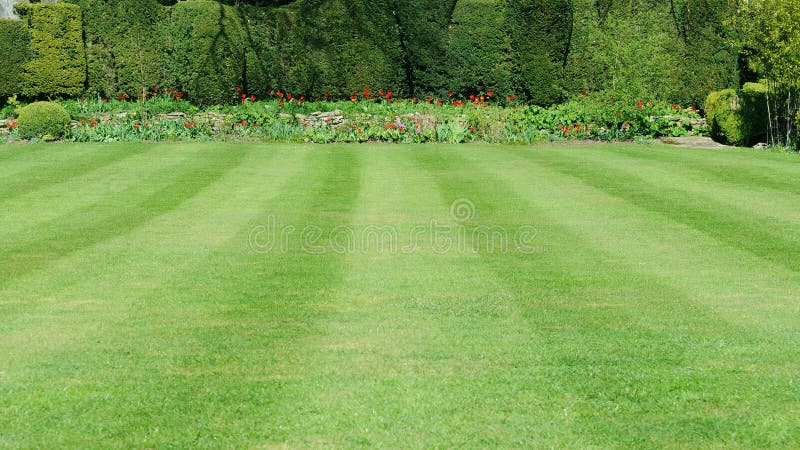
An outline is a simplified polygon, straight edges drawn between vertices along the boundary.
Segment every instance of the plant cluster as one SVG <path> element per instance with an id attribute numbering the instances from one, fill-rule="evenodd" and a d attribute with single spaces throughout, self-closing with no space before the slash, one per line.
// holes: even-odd
<path id="1" fill-rule="evenodd" d="M 66 139 L 82 142 L 241 139 L 281 142 L 386 142 L 409 143 L 439 142 L 458 143 L 473 141 L 519 143 L 561 140 L 626 140 L 664 136 L 679 136 L 706 132 L 697 127 L 698 112 L 696 108 L 682 108 L 668 102 L 636 99 L 606 94 L 584 95 L 563 104 L 547 108 L 522 104 L 515 95 L 499 95 L 492 91 L 471 93 L 463 97 L 450 91 L 445 98 L 426 97 L 422 99 L 396 97 L 392 91 L 363 89 L 352 93 L 348 100 L 326 100 L 325 96 L 308 100 L 306 95 L 292 93 L 279 89 L 268 90 L 262 100 L 238 87 L 233 89 L 240 98 L 240 103 L 200 109 L 184 99 L 180 90 L 155 89 L 132 99 L 121 94 L 114 98 L 82 98 L 62 102 L 73 121 Z"/>

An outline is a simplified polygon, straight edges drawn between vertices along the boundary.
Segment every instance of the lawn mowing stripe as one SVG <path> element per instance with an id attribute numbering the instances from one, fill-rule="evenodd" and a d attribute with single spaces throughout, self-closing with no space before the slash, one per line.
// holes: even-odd
<path id="1" fill-rule="evenodd" d="M 775 309 L 800 313 L 800 308 L 791 289 L 785 288 L 800 283 L 800 275 L 779 265 L 772 264 L 746 250 L 733 247 L 688 225 L 677 222 L 664 223 L 662 214 L 630 203 L 625 199 L 584 183 L 581 178 L 549 168 L 525 157 L 529 150 L 509 147 L 501 150 L 512 158 L 492 160 L 490 164 L 510 180 L 519 179 L 516 184 L 520 190 L 527 189 L 531 198 L 536 200 L 548 215 L 562 217 L 562 221 L 594 246 L 604 250 L 614 260 L 624 259 L 636 261 L 637 270 L 658 278 L 683 292 L 693 300 L 703 302 L 714 310 L 714 316 L 722 314 L 726 320 L 748 328 L 757 326 L 769 331 L 789 332 L 793 335 L 796 321 L 792 314 L 779 317 L 774 316 Z M 584 199 L 579 202 L 572 199 Z"/>
<path id="2" fill-rule="evenodd" d="M 208 151 L 196 155 L 197 160 L 176 170 L 171 170 L 155 180 L 154 191 L 143 198 L 135 198 L 143 189 L 139 186 L 119 197 L 123 198 L 134 197 L 134 204 L 112 201 L 105 205 L 94 205 L 76 212 L 71 221 L 46 224 L 35 240 L 22 242 L 15 245 L 4 246 L 0 252 L 0 258 L 4 262 L 0 266 L 0 288 L 13 279 L 43 267 L 71 253 L 128 232 L 160 215 L 170 211 L 200 192 L 241 162 L 245 151 L 233 149 L 227 153 Z"/>
<path id="3" fill-rule="evenodd" d="M 516 315 L 513 304 L 499 289 L 492 273 L 483 269 L 477 257 L 435 253 L 424 241 L 410 251 L 399 250 L 412 244 L 413 229 L 434 219 L 443 224 L 451 220 L 449 209 L 442 211 L 436 183 L 414 164 L 410 148 L 369 147 L 363 150 L 364 185 L 353 224 L 354 250 L 347 253 L 347 274 L 332 303 L 325 334 L 320 336 L 307 357 L 321 365 L 314 378 L 314 389 L 307 392 L 309 413 L 300 420 L 293 420 L 291 445 L 392 447 L 411 441 L 417 446 L 462 446 L 471 442 L 492 443 L 491 433 L 482 434 L 476 421 L 484 421 L 481 404 L 494 401 L 488 392 L 498 359 L 515 358 L 536 341 Z M 364 233 L 386 229 L 384 248 Z M 425 289 L 408 290 L 424 277 Z M 461 409 L 462 413 L 452 416 L 446 412 Z"/>
<path id="4" fill-rule="evenodd" d="M 162 280 L 181 277 L 172 272 L 207 262 L 202 259 L 210 252 L 236 237 L 240 229 L 248 228 L 250 222 L 238 223 L 239 220 L 252 221 L 260 210 L 262 202 L 267 201 L 281 183 L 285 183 L 299 172 L 304 151 L 293 147 L 277 149 L 273 151 L 248 151 L 240 164 L 196 196 L 186 201 L 176 209 L 153 219 L 127 234 L 112 238 L 91 248 L 82 249 L 55 262 L 41 273 L 11 282 L 1 294 L 0 313 L 7 317 L 13 309 L 30 313 L 43 302 L 43 297 L 58 295 L 80 284 L 84 290 L 93 291 L 92 286 L 124 286 L 127 294 L 143 298 L 164 287 Z M 115 193 L 107 193 L 102 200 L 89 204 L 88 208 L 112 202 L 122 202 L 116 195 L 130 199 L 153 192 L 181 165 L 191 164 L 190 158 L 197 159 L 197 155 L 181 147 L 159 148 L 159 155 L 167 153 L 181 156 L 165 168 L 163 158 L 148 163 L 158 175 L 140 173 L 139 167 L 118 171 L 115 175 L 121 185 L 123 178 L 132 178 L 138 186 L 149 177 L 151 187 L 144 191 L 121 190 Z M 74 213 L 57 218 L 55 224 L 67 223 L 83 217 L 83 213 Z M 36 212 L 20 211 L 22 217 L 36 215 Z M 281 164 L 270 163 L 280 157 Z M 59 280 L 56 286 L 52 283 L 53 279 Z M 48 309 L 60 307 L 49 304 Z M 16 240 L 2 238 L 10 243 Z M 224 146 L 220 151 L 228 151 Z"/>
<path id="5" fill-rule="evenodd" d="M 664 188 L 678 190 L 720 204 L 727 211 L 731 211 L 731 215 L 756 216 L 769 220 L 773 228 L 784 228 L 791 234 L 800 234 L 800 190 L 794 181 L 792 190 L 785 189 L 786 186 L 775 186 L 774 181 L 756 173 L 741 173 L 730 170 L 740 178 L 726 177 L 715 177 L 709 170 L 720 166 L 723 155 L 717 155 L 717 165 L 711 164 L 706 168 L 700 168 L 693 162 L 664 161 L 653 151 L 648 148 L 623 146 L 619 146 L 604 152 L 584 151 L 575 151 L 572 156 L 588 159 L 601 166 L 610 166 L 634 175 L 646 174 L 647 181 Z M 789 185 L 789 178 L 780 181 Z M 672 155 L 668 153 L 660 153 L 664 155 Z"/>
<path id="6" fill-rule="evenodd" d="M 66 181 L 27 193 L 7 200 L 0 206 L 7 214 L 0 215 L 0 240 L 13 242 L 38 239 L 38 227 L 46 223 L 65 222 L 69 215 L 82 208 L 106 204 L 117 195 L 150 185 L 155 180 L 169 177 L 176 170 L 172 168 L 185 166 L 196 154 L 210 148 L 206 143 L 193 146 L 174 144 L 147 144 L 149 150 Z M 85 144 L 92 151 L 101 150 L 109 144 Z M 52 153 L 59 154 L 65 153 L 54 149 Z M 129 144 L 118 144 L 125 147 Z"/>
<path id="7" fill-rule="evenodd" d="M 39 157 L 38 153 L 57 146 L 59 147 L 66 146 L 63 144 L 54 145 L 48 144 L 43 144 L 7 145 L 0 144 L 0 162 L 5 163 L 19 159 L 32 158 L 37 161 Z"/>
<path id="8" fill-rule="evenodd" d="M 168 342 L 153 348 L 147 336 L 137 337 L 118 354 L 102 352 L 122 366 L 131 358 L 141 356 L 158 365 L 157 376 L 143 367 L 129 375 L 129 382 L 115 389 L 113 378 L 101 380 L 90 387 L 99 391 L 110 390 L 122 399 L 129 398 L 129 406 L 116 404 L 130 410 L 122 429 L 139 431 L 137 436 L 142 437 L 155 420 L 161 430 L 169 430 L 174 441 L 159 441 L 157 436 L 148 438 L 149 446 L 177 445 L 182 446 L 212 445 L 220 437 L 216 431 L 238 422 L 241 430 L 249 430 L 248 438 L 266 441 L 280 432 L 283 421 L 271 421 L 271 427 L 252 429 L 260 417 L 295 413 L 305 407 L 299 400 L 309 388 L 302 380 L 315 366 L 294 365 L 303 360 L 303 340 L 306 335 L 323 332 L 318 323 L 325 315 L 324 301 L 339 279 L 337 255 L 310 255 L 303 252 L 298 241 L 293 239 L 287 253 L 254 254 L 247 247 L 248 226 L 224 248 L 209 256 L 206 264 L 198 267 L 195 286 L 180 284 L 178 293 L 168 288 L 164 294 L 167 305 L 175 305 L 170 318 L 159 317 L 156 303 L 147 307 L 163 331 L 168 331 Z M 326 227 L 347 218 L 347 205 L 359 190 L 358 161 L 351 148 L 308 151 L 308 166 L 263 207 L 265 215 L 255 223 L 265 223 L 270 214 L 293 224 Z M 137 403 L 136 397 L 124 388 L 138 382 L 159 393 Z M 148 317 L 133 310 L 133 330 L 149 322 Z M 200 399 L 210 420 L 197 420 L 196 402 Z M 57 349 L 53 360 L 76 359 L 70 352 L 59 359 Z M 92 342 L 92 336 L 103 335 L 97 330 L 81 341 Z M 82 422 L 90 436 L 94 422 Z M 132 439 L 129 445 L 143 445 L 140 440 Z M 219 398 L 218 392 L 226 392 L 226 398 Z M 86 398 L 80 411 L 87 411 L 86 406 Z M 123 324 L 125 315 L 121 314 L 118 320 Z M 102 402 L 95 407 L 106 408 Z"/>
<path id="9" fill-rule="evenodd" d="M 800 271 L 800 238 L 786 230 L 775 229 L 774 224 L 767 220 L 743 213 L 733 214 L 725 211 L 726 206 L 710 201 L 705 196 L 690 193 L 680 189 L 662 188 L 641 177 L 642 171 L 635 175 L 606 164 L 598 164 L 585 158 L 582 152 L 593 151 L 588 149 L 565 153 L 543 149 L 539 151 L 523 152 L 526 158 L 565 174 L 580 178 L 583 182 L 639 206 L 659 213 L 673 221 L 690 226 L 734 247 L 746 250 L 770 262 L 792 271 Z"/>
<path id="10" fill-rule="evenodd" d="M 682 149 L 677 153 L 673 147 L 655 145 L 644 151 L 638 146 L 617 146 L 609 150 L 611 154 L 630 155 L 640 161 L 648 160 L 676 166 L 682 171 L 703 176 L 711 181 L 726 183 L 752 188 L 754 184 L 759 188 L 781 191 L 791 194 L 800 194 L 800 185 L 796 182 L 800 175 L 800 165 L 797 160 L 779 160 L 777 164 L 763 165 L 757 164 L 766 159 L 767 155 L 747 151 L 751 159 L 743 161 L 730 158 L 734 151 L 724 151 L 697 149 Z"/>
<path id="11" fill-rule="evenodd" d="M 563 397 L 583 399 L 572 405 L 584 410 L 576 419 L 575 426 L 590 435 L 598 430 L 591 429 L 599 418 L 605 418 L 605 425 L 590 443 L 596 445 L 636 445 L 651 444 L 655 434 L 662 444 L 706 445 L 707 439 L 725 442 L 728 437 L 722 431 L 749 431 L 754 444 L 782 442 L 771 432 L 798 432 L 797 425 L 784 421 L 767 430 L 754 420 L 742 420 L 735 413 L 712 422 L 705 419 L 707 402 L 735 409 L 736 405 L 729 405 L 725 389 L 716 389 L 720 372 L 697 364 L 717 359 L 714 345 L 735 337 L 740 339 L 735 348 L 751 359 L 769 337 L 718 321 L 706 307 L 695 304 L 674 288 L 655 278 L 637 272 L 632 261 L 613 262 L 605 255 L 592 249 L 590 241 L 576 249 L 565 247 L 562 243 L 554 248 L 565 253 L 562 270 L 570 270 L 570 265 L 589 256 L 604 273 L 598 276 L 572 266 L 574 283 L 580 285 L 586 277 L 594 284 L 590 289 L 558 292 L 543 310 L 534 306 L 531 311 L 532 325 L 548 326 L 543 320 L 564 297 L 592 302 L 597 300 L 585 296 L 599 287 L 603 300 L 630 304 L 626 309 L 610 305 L 613 319 L 588 306 L 575 316 L 558 312 L 563 322 L 561 330 L 585 324 L 577 335 L 565 343 L 557 323 L 550 323 L 554 331 L 542 333 L 550 346 L 557 348 L 549 365 L 552 371 L 540 381 L 553 384 Z M 524 205 L 526 200 L 505 188 L 494 188 L 510 177 L 507 171 L 495 178 L 483 176 L 458 178 L 458 171 L 471 166 L 447 153 L 438 163 L 443 163 L 439 178 L 454 195 L 469 195 L 477 206 L 503 199 L 511 199 L 511 204 Z M 531 286 L 524 281 L 527 274 L 519 270 L 509 272 L 508 267 L 529 267 L 535 280 L 538 272 L 560 264 L 551 260 L 543 268 L 538 261 L 501 255 L 486 255 L 488 260 L 497 262 L 498 276 L 507 281 L 510 291 L 530 292 Z M 648 401 L 647 389 L 681 392 L 688 397 L 678 404 L 654 405 Z M 703 436 L 676 435 L 667 430 L 676 424 L 687 430 L 702 430 L 709 425 L 721 431 Z M 741 384 L 760 394 L 776 394 L 764 388 L 762 374 L 756 374 Z M 550 232 L 550 238 L 575 245 L 581 239 L 574 239 L 566 229 L 558 228 L 558 237 Z M 621 408 L 621 420 L 608 420 L 607 404 Z M 764 378 L 786 383 L 785 371 Z M 779 361 L 786 361 L 788 347 L 772 355 Z M 480 157 L 475 160 L 484 167 L 495 167 L 490 159 Z M 608 276 L 610 283 L 607 292 L 595 284 Z M 551 270 L 545 280 L 551 282 L 561 278 Z M 648 409 L 657 405 L 662 414 L 651 416 Z M 519 206 L 516 215 L 526 215 L 527 207 Z M 583 341 L 583 351 L 576 352 L 576 341 Z M 608 436 L 624 436 L 623 440 L 608 440 Z M 696 355 L 699 350 L 708 350 L 704 355 Z M 597 324 L 605 322 L 610 322 L 607 328 Z M 494 148 L 485 148 L 485 154 L 492 152 Z M 639 367 L 634 374 L 631 367 Z"/>
<path id="12" fill-rule="evenodd" d="M 39 165 L 15 174 L 10 177 L 0 178 L 0 202 L 57 184 L 121 161 L 146 151 L 153 151 L 152 147 L 137 145 L 121 145 L 108 148 L 98 146 L 93 148 L 91 152 L 87 154 L 80 153 L 74 157 L 65 161 L 61 160 L 50 161 L 45 165 Z M 53 148 L 55 152 L 64 148 Z"/>

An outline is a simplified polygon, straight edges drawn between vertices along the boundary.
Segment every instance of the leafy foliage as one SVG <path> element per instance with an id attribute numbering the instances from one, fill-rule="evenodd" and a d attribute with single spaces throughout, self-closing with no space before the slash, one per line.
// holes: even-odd
<path id="1" fill-rule="evenodd" d="M 21 92 L 24 81 L 23 74 L 24 65 L 28 62 L 31 56 L 30 51 L 30 34 L 24 22 L 18 20 L 0 19 L 0 53 L 3 59 L 0 69 L 0 106 L 4 103 L 6 98 Z"/>
<path id="2" fill-rule="evenodd" d="M 17 121 L 19 136 L 24 139 L 49 137 L 55 139 L 62 137 L 65 133 L 70 120 L 70 115 L 60 104 L 52 102 L 36 102 L 21 108 Z"/>
<path id="3" fill-rule="evenodd" d="M 75 96 L 83 91 L 86 79 L 86 63 L 82 33 L 81 9 L 77 6 L 65 3 L 46 4 L 42 3 L 22 3 L 17 5 L 17 10 L 23 20 L 27 22 L 31 32 L 31 45 L 32 58 L 23 64 L 24 78 L 22 93 L 29 97 Z"/>

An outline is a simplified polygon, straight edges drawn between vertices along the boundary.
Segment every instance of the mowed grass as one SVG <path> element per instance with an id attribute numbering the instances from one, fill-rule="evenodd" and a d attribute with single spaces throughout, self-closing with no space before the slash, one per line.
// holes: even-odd
<path id="1" fill-rule="evenodd" d="M 179 144 L 64 145 L 0 147 L 0 447 L 64 448 L 341 447 L 549 447 L 796 448 L 800 446 L 800 159 L 794 156 L 740 151 L 712 151 L 629 145 L 516 147 L 512 146 Z"/>

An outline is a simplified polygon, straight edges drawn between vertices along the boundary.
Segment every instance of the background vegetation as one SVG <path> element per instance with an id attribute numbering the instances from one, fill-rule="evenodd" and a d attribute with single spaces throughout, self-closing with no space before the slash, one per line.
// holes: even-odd
<path id="1" fill-rule="evenodd" d="M 20 93 L 37 98 L 72 95 L 79 91 L 104 97 L 135 96 L 159 86 L 182 90 L 196 105 L 236 102 L 236 85 L 260 97 L 275 88 L 310 96 L 348 98 L 354 91 L 383 89 L 405 97 L 443 96 L 452 91 L 459 95 L 489 91 L 518 95 L 525 102 L 547 106 L 586 92 L 613 91 L 634 96 L 657 96 L 663 100 L 700 105 L 710 90 L 738 87 L 737 49 L 728 44 L 724 22 L 735 9 L 732 0 L 676 0 L 668 3 L 649 0 L 354 0 L 235 1 L 191 0 L 180 2 L 149 0 L 67 0 L 82 10 L 82 30 L 72 27 L 69 33 L 53 33 L 46 38 L 54 52 L 39 55 L 26 73 L 28 80 Z M 66 5 L 37 4 L 23 7 L 34 38 L 29 47 L 41 54 L 42 24 L 54 25 L 54 16 L 68 15 L 73 22 L 81 12 Z M 69 63 L 70 76 L 56 78 L 69 83 L 65 86 L 48 86 L 41 83 L 54 61 Z M 0 31 L 0 46 L 28 47 L 20 37 Z M 54 58 L 67 52 L 69 58 Z"/>

